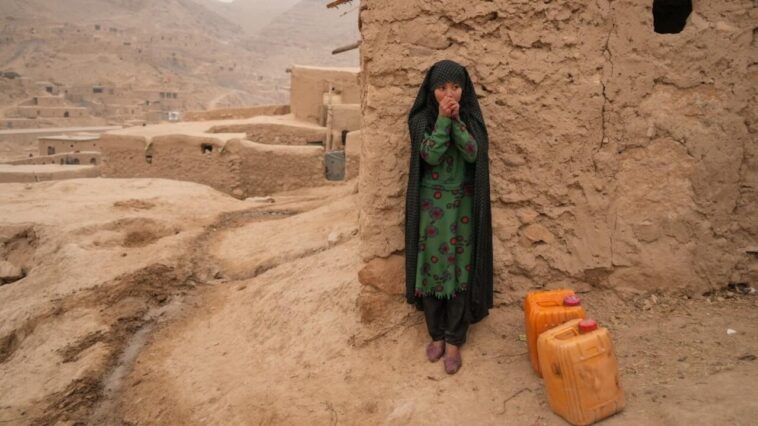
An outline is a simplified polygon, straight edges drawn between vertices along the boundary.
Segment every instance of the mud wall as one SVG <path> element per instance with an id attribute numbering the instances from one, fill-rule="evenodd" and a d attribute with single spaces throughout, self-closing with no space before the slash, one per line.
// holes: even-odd
<path id="1" fill-rule="evenodd" d="M 406 117 L 426 69 L 437 60 L 451 58 L 467 66 L 475 84 L 489 129 L 496 288 L 509 298 L 521 297 L 526 290 L 548 286 L 600 286 L 637 291 L 658 290 L 697 293 L 733 282 L 756 282 L 758 154 L 756 139 L 756 89 L 758 81 L 756 38 L 757 7 L 749 0 L 721 2 L 694 1 L 694 10 L 681 34 L 657 34 L 653 28 L 652 1 L 597 1 L 558 0 L 541 2 L 506 0 L 483 2 L 443 1 L 363 0 L 361 8 L 362 37 L 363 139 L 360 176 L 362 257 L 374 269 L 403 267 L 392 258 L 403 254 L 403 205 L 410 149 Z M 389 276 L 392 270 L 364 276 Z"/>
<path id="2" fill-rule="evenodd" d="M 240 180 L 242 186 L 249 195 L 263 195 L 275 192 L 307 187 L 323 185 L 327 182 L 325 177 L 324 150 L 322 146 L 293 146 L 261 144 L 245 140 L 238 139 L 228 142 L 227 149 L 231 152 L 237 153 L 241 158 L 240 171 Z"/>
<path id="3" fill-rule="evenodd" d="M 31 183 L 44 181 L 99 177 L 100 173 L 97 166 L 83 165 L 71 165 L 67 166 L 53 165 L 6 165 L 0 165 L 0 183 Z"/>
<path id="4" fill-rule="evenodd" d="M 300 66 L 293 66 L 291 72 L 291 110 L 295 118 L 321 125 L 323 98 L 324 94 L 328 93 L 330 85 L 334 88 L 334 103 L 352 104 L 360 102 L 360 87 L 358 79 L 360 69 L 356 68 L 335 68 Z"/>
<path id="5" fill-rule="evenodd" d="M 89 151 L 98 151 L 98 138 L 96 137 L 86 140 L 64 139 L 47 138 L 42 137 L 38 139 L 39 155 L 50 155 L 70 152 Z"/>
<path id="6" fill-rule="evenodd" d="M 99 140 L 103 155 L 101 168 L 103 177 L 143 177 L 162 178 L 189 181 L 208 185 L 222 192 L 231 193 L 239 189 L 239 157 L 223 152 L 223 142 L 215 138 L 180 135 L 159 136 L 149 140 L 142 136 L 131 136 L 106 134 Z M 238 191 L 235 195 L 244 195 Z"/>
<path id="7" fill-rule="evenodd" d="M 80 152 L 68 152 L 52 155 L 45 155 L 6 162 L 3 164 L 20 165 L 44 165 L 48 164 L 67 165 L 72 165 L 76 164 L 85 165 L 96 165 L 100 163 L 101 153 L 97 151 L 88 151 L 84 150 Z"/>
<path id="8" fill-rule="evenodd" d="M 221 124 L 214 126 L 207 132 L 212 133 L 245 133 L 247 138 L 252 141 L 263 144 L 282 145 L 306 145 L 310 143 L 323 143 L 326 138 L 326 128 L 309 123 L 303 122 L 259 122 L 255 123 Z"/>
<path id="9" fill-rule="evenodd" d="M 263 115 L 278 115 L 287 114 L 291 111 L 289 105 L 261 105 L 259 106 L 240 108 L 225 108 L 206 111 L 199 111 L 187 112 L 183 114 L 183 121 L 201 121 L 214 120 L 237 119 L 243 119 Z"/>
<path id="10" fill-rule="evenodd" d="M 25 118 L 35 118 L 39 117 L 46 118 L 80 118 L 89 116 L 89 112 L 87 108 L 77 107 L 54 107 L 32 106 L 16 107 L 18 116 Z"/>
<path id="11" fill-rule="evenodd" d="M 170 135 L 154 137 L 148 141 L 144 136 L 133 136 L 106 134 L 101 138 L 102 162 L 101 169 L 103 177 L 119 177 L 126 178 L 143 177 L 162 178 L 195 182 L 207 185 L 238 198 L 271 194 L 273 192 L 326 184 L 322 147 L 302 146 L 281 146 L 265 145 L 237 139 L 225 141 L 211 137 L 180 135 Z"/>

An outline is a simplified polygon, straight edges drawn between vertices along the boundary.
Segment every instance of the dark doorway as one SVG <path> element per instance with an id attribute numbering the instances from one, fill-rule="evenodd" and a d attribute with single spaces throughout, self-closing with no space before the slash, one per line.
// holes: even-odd
<path id="1" fill-rule="evenodd" d="M 653 0 L 653 7 L 654 29 L 656 33 L 665 34 L 673 34 L 680 33 L 686 25 L 687 19 L 692 11 L 692 0 Z"/>

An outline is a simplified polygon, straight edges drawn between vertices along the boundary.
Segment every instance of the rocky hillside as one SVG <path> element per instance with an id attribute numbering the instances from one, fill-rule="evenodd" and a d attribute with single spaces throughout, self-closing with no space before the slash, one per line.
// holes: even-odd
<path id="1" fill-rule="evenodd" d="M 72 0 L 64 2 L 53 0 L 4 0 L 0 5 L 0 71 L 13 71 L 33 81 L 49 81 L 69 87 L 104 84 L 128 91 L 159 87 L 188 94 L 183 109 L 203 109 L 208 106 L 219 106 L 288 101 L 288 80 L 283 63 L 317 63 L 329 65 L 357 65 L 357 56 L 332 58 L 328 53 L 335 46 L 325 41 L 342 37 L 351 41 L 357 33 L 357 11 L 353 11 L 353 19 L 347 16 L 340 19 L 340 11 L 327 10 L 323 1 L 279 2 L 237 2 L 226 4 L 202 0 Z M 317 21 L 326 24 L 329 40 L 305 30 Z M 247 17 L 256 17 L 246 25 Z"/>
<path id="2" fill-rule="evenodd" d="M 223 17 L 229 21 L 239 25 L 245 34 L 252 35 L 257 33 L 276 18 L 301 0 L 235 0 L 231 1 L 209 0 L 193 0 L 197 3 Z"/>

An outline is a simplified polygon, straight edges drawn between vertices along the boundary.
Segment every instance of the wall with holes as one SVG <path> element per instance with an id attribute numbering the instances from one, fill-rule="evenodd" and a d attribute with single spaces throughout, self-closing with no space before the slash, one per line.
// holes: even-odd
<path id="1" fill-rule="evenodd" d="M 530 1 L 522 0 L 411 2 L 405 0 L 363 1 L 361 7 L 363 106 L 363 140 L 360 176 L 362 257 L 370 264 L 403 266 L 391 257 L 403 255 L 404 197 L 410 148 L 406 117 L 428 66 L 447 57 L 466 65 L 475 83 L 489 130 L 496 283 L 497 297 L 505 301 L 519 299 L 527 290 L 544 287 L 611 287 L 624 291 L 678 291 L 695 294 L 733 282 L 757 282 L 758 154 L 756 139 L 756 26 L 758 10 L 752 1 L 709 2 L 620 0 L 591 2 L 576 0 Z"/>

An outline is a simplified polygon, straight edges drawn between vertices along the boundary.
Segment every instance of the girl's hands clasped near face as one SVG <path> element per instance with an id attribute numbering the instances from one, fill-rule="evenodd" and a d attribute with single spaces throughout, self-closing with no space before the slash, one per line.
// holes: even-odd
<path id="1" fill-rule="evenodd" d="M 454 116 L 455 112 L 459 110 L 459 104 L 452 98 L 448 96 L 443 98 L 439 105 L 439 114 L 446 117 L 455 118 Z"/>
<path id="2" fill-rule="evenodd" d="M 459 104 L 462 94 L 462 88 L 457 84 L 452 82 L 448 82 L 443 85 L 438 87 L 434 91 L 435 97 L 439 105 L 439 114 L 443 116 L 452 118 L 456 120 L 459 119 L 460 109 L 460 104 Z"/>
<path id="3" fill-rule="evenodd" d="M 459 120 L 460 114 L 460 105 L 458 102 L 454 102 L 452 105 L 451 113 L 451 117 L 455 120 Z"/>

